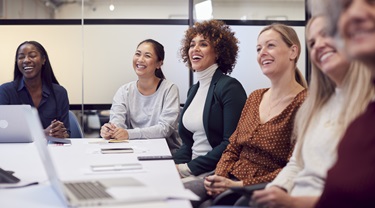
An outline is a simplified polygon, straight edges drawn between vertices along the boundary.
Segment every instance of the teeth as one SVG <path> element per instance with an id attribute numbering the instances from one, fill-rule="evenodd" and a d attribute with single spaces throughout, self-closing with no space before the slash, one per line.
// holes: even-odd
<path id="1" fill-rule="evenodd" d="M 195 55 L 194 54 L 193 59 L 201 59 L 203 57 L 201 56 Z"/>
<path id="2" fill-rule="evenodd" d="M 262 62 L 263 65 L 268 64 L 269 64 L 273 61 L 267 60 Z"/>
<path id="3" fill-rule="evenodd" d="M 32 69 L 34 67 L 29 67 L 31 66 L 27 67 L 24 67 L 24 70 Z"/>
<path id="4" fill-rule="evenodd" d="M 327 53 L 326 53 L 320 57 L 320 62 L 322 62 L 326 60 L 328 58 L 333 55 L 333 52 L 329 52 Z"/>
<path id="5" fill-rule="evenodd" d="M 146 68 L 146 66 L 142 65 L 137 65 L 137 68 Z"/>

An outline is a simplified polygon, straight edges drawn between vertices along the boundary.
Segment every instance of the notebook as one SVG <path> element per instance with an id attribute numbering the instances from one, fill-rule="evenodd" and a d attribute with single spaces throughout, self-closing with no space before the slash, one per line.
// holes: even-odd
<path id="1" fill-rule="evenodd" d="M 36 145 L 50 182 L 53 189 L 64 204 L 66 206 L 98 206 L 123 203 L 125 204 L 148 201 L 160 201 L 166 199 L 166 197 L 159 194 L 154 190 L 151 189 L 133 177 L 109 178 L 105 178 L 75 181 L 60 181 L 57 176 L 57 172 L 52 161 L 47 145 L 47 141 L 44 136 L 41 124 L 36 109 L 32 108 L 27 117 L 27 126 L 34 131 L 32 131 L 32 136 Z M 122 190 L 121 193 L 126 192 L 123 194 L 116 194 L 112 191 L 117 188 Z"/>
<path id="2" fill-rule="evenodd" d="M 26 117 L 27 112 L 31 110 L 31 106 L 27 105 L 0 105 L 0 143 L 20 143 L 33 142 L 32 137 L 29 128 L 27 128 L 27 124 Z"/>

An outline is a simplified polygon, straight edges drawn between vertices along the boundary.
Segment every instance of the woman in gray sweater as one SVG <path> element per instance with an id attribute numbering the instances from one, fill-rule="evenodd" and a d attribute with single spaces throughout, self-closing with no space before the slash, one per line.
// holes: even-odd
<path id="1" fill-rule="evenodd" d="M 177 132 L 177 126 L 180 108 L 179 91 L 176 85 L 165 79 L 161 69 L 164 58 L 164 47 L 156 41 L 151 39 L 147 39 L 139 43 L 133 58 L 133 68 L 138 77 L 138 81 L 133 81 L 120 87 L 114 96 L 112 106 L 110 112 L 110 122 L 103 125 L 100 133 L 103 138 L 110 139 L 124 140 L 142 138 L 148 139 L 157 138 L 166 138 L 169 148 L 173 154 L 180 146 L 180 141 Z"/>

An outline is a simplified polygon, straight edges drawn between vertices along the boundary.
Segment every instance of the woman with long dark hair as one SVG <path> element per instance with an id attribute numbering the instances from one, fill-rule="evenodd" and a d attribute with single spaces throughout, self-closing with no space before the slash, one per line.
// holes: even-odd
<path id="1" fill-rule="evenodd" d="M 120 87 L 114 96 L 112 106 L 110 112 L 110 122 L 103 125 L 100 133 L 103 138 L 108 139 L 125 140 L 129 139 L 142 138 L 152 139 L 153 138 L 166 138 L 167 143 L 172 153 L 180 147 L 180 141 L 177 132 L 177 126 L 180 108 L 179 97 L 179 92 L 177 86 L 171 82 L 165 79 L 161 67 L 163 64 L 165 54 L 163 45 L 152 39 L 148 39 L 139 43 L 133 57 L 133 68 L 139 79 L 126 84 Z"/>
<path id="2" fill-rule="evenodd" d="M 70 136 L 69 111 L 69 101 L 67 91 L 58 82 L 53 72 L 51 64 L 46 50 L 41 44 L 35 41 L 25 41 L 19 45 L 16 51 L 14 70 L 14 80 L 0 86 L 0 105 L 9 105 L 24 104 L 32 106 L 38 109 L 40 119 L 45 130 L 45 135 L 61 138 L 66 138 Z"/>

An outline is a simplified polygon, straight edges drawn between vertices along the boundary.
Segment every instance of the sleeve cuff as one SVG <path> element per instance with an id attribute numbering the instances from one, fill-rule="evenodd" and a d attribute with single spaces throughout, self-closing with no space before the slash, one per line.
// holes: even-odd
<path id="1" fill-rule="evenodd" d="M 189 168 L 187 164 L 188 163 L 184 163 L 182 164 L 178 164 L 178 169 L 182 178 L 184 178 L 192 175 L 192 173 Z"/>
<path id="2" fill-rule="evenodd" d="M 289 194 L 293 186 L 293 182 L 292 184 L 289 180 L 284 180 L 282 181 L 274 181 L 268 184 L 267 184 L 266 188 L 268 188 L 272 186 L 276 186 L 281 188 L 285 190 L 286 190 Z"/>
<path id="3" fill-rule="evenodd" d="M 140 129 L 138 128 L 136 129 L 127 129 L 128 133 L 129 140 L 130 139 L 134 139 L 141 138 L 141 136 Z"/>

